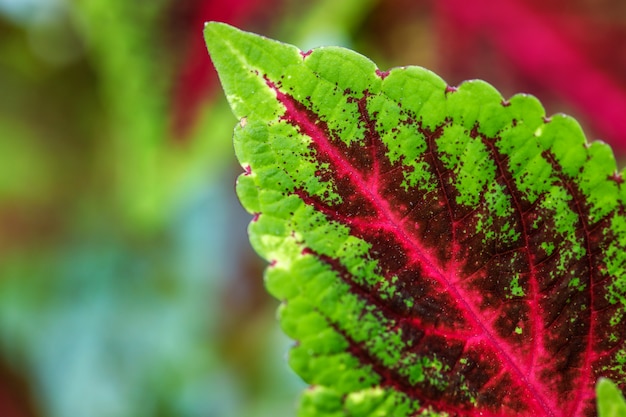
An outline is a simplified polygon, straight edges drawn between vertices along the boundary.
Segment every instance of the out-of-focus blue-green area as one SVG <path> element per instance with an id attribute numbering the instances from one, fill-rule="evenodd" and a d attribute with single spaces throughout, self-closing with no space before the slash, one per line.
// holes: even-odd
<path id="1" fill-rule="evenodd" d="M 184 68 L 195 61 L 196 69 L 211 65 L 205 50 L 196 48 L 202 40 L 202 20 L 225 20 L 290 38 L 304 47 L 325 43 L 346 43 L 374 2 L 348 2 L 228 1 L 27 0 L 0 0 L 0 417 L 48 416 L 52 417 L 233 416 L 293 416 L 298 394 L 305 386 L 284 361 L 291 342 L 281 333 L 275 320 L 276 301 L 267 296 L 262 285 L 262 261 L 250 250 L 245 229 L 250 218 L 235 199 L 234 182 L 240 170 L 232 152 L 231 134 L 235 121 L 223 98 L 214 72 L 204 79 L 184 74 Z M 177 112 L 192 112 L 182 133 L 174 126 Z M 184 91 L 207 90 L 187 107 Z"/>

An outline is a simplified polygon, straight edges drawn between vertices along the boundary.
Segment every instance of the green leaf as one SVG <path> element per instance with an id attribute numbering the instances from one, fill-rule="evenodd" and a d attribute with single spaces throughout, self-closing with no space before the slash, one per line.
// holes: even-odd
<path id="1" fill-rule="evenodd" d="M 621 417 L 626 416 L 626 402 L 621 392 L 614 383 L 607 379 L 601 378 L 598 382 L 597 386 L 598 406 L 598 413 L 599 417 Z"/>
<path id="2" fill-rule="evenodd" d="M 300 416 L 488 416 L 579 417 L 596 415 L 595 387 L 598 377 L 612 378 L 622 391 L 626 386 L 626 222 L 624 204 L 626 189 L 609 146 L 598 142 L 588 144 L 577 121 L 561 114 L 548 118 L 536 98 L 519 94 L 506 101 L 490 84 L 474 80 L 453 88 L 432 72 L 415 66 L 382 71 L 368 59 L 344 48 L 328 47 L 301 52 L 297 48 L 218 23 L 209 23 L 205 29 L 208 48 L 231 106 L 239 120 L 234 133 L 235 152 L 245 172 L 238 179 L 237 192 L 244 207 L 254 216 L 249 228 L 251 245 L 270 263 L 265 276 L 268 291 L 283 302 L 278 312 L 283 330 L 298 342 L 289 355 L 292 368 L 312 387 L 302 396 Z"/>

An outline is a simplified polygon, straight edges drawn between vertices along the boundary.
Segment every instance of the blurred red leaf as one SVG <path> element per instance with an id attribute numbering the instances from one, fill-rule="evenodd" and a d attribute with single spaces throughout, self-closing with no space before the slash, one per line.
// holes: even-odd
<path id="1" fill-rule="evenodd" d="M 202 35 L 202 29 L 206 21 L 219 21 L 240 26 L 250 24 L 252 20 L 261 23 L 266 20 L 270 10 L 275 10 L 275 0 L 235 0 L 227 2 L 220 0 L 194 0 L 186 2 L 174 2 L 175 14 L 181 18 L 177 24 L 183 32 L 180 41 L 185 50 L 173 88 L 172 103 L 172 129 L 176 137 L 184 138 L 195 118 L 198 107 L 202 101 L 214 91 L 217 86 L 217 76 L 214 68 L 206 52 L 206 48 Z"/>
<path id="2" fill-rule="evenodd" d="M 5 417 L 34 417 L 38 414 L 34 411 L 34 406 L 27 386 L 23 378 L 14 372 L 2 362 L 0 360 L 0 416 Z"/>
<path id="3" fill-rule="evenodd" d="M 585 115 L 592 128 L 619 153 L 626 152 L 626 48 L 626 28 L 620 19 L 608 20 L 612 9 L 601 4 L 595 6 L 592 13 L 582 5 L 575 2 L 520 0 L 501 1 L 479 0 L 472 2 L 457 0 L 442 0 L 435 3 L 446 58 L 456 61 L 457 66 L 477 60 L 476 50 L 487 44 L 510 65 L 506 70 L 512 70 L 547 92 L 555 94 Z"/>

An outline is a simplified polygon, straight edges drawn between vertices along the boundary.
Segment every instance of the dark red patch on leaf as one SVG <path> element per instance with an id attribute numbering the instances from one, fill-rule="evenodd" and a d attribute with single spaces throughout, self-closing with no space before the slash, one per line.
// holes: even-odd
<path id="1" fill-rule="evenodd" d="M 615 172 L 615 173 L 609 176 L 608 179 L 614 181 L 619 185 L 620 185 L 624 182 L 624 178 L 622 177 L 621 173 Z"/>
<path id="2" fill-rule="evenodd" d="M 376 75 L 380 77 L 381 79 L 385 79 L 389 74 L 389 71 L 383 71 L 379 69 L 376 69 Z"/>

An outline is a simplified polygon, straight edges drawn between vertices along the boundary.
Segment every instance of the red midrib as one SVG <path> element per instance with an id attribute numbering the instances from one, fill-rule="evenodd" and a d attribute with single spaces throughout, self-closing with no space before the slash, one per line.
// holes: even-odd
<path id="1" fill-rule="evenodd" d="M 336 166 L 338 174 L 346 176 L 360 190 L 382 218 L 387 219 L 388 224 L 393 228 L 398 239 L 402 242 L 409 253 L 428 271 L 430 276 L 438 280 L 454 297 L 462 306 L 470 322 L 474 323 L 475 327 L 481 329 L 485 339 L 505 364 L 527 388 L 528 391 L 536 401 L 538 410 L 543 411 L 543 415 L 549 417 L 557 417 L 548 405 L 549 403 L 536 386 L 532 384 L 513 359 L 505 344 L 480 320 L 480 315 L 466 300 L 459 289 L 452 284 L 453 278 L 444 273 L 444 269 L 438 265 L 436 261 L 429 256 L 428 251 L 412 238 L 402 227 L 402 222 L 396 219 L 392 211 L 381 196 L 367 184 L 358 171 L 352 167 L 332 145 L 326 133 L 307 112 L 298 108 L 298 102 L 292 97 L 279 90 L 275 83 L 265 77 L 266 84 L 276 95 L 279 102 L 285 107 L 286 111 L 284 118 L 295 126 L 300 129 L 301 133 L 311 138 Z"/>

